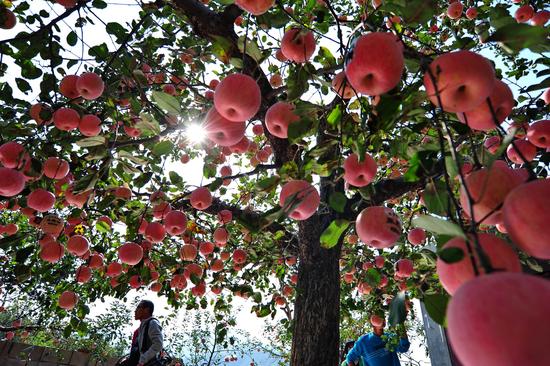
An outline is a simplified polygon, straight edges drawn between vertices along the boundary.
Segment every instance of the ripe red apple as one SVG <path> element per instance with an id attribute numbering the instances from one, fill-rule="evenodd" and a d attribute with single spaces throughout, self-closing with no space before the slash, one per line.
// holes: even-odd
<path id="1" fill-rule="evenodd" d="M 74 99 L 80 97 L 80 93 L 78 91 L 76 87 L 77 79 L 78 81 L 78 76 L 76 75 L 66 75 L 61 81 L 59 86 L 59 90 L 61 94 L 70 99 Z"/>
<path id="2" fill-rule="evenodd" d="M 463 5 L 460 1 L 456 1 L 454 2 L 453 2 L 449 5 L 447 10 L 447 14 L 450 19 L 457 19 L 461 17 L 463 10 Z"/>
<path id="3" fill-rule="evenodd" d="M 71 237 L 70 237 L 68 241 L 67 242 L 67 251 L 71 254 L 75 255 L 76 256 L 81 256 L 85 254 L 88 250 L 89 248 L 89 242 L 87 238 L 81 235 L 75 235 Z"/>
<path id="4" fill-rule="evenodd" d="M 414 267 L 413 262 L 409 259 L 404 258 L 399 260 L 395 263 L 395 273 L 398 277 L 403 278 L 407 278 L 411 276 L 411 275 L 414 271 Z"/>
<path id="5" fill-rule="evenodd" d="M 410 230 L 407 237 L 409 242 L 413 245 L 419 245 L 423 244 L 426 239 L 426 234 L 424 229 L 418 228 L 417 228 Z"/>
<path id="6" fill-rule="evenodd" d="M 17 19 L 14 13 L 10 10 L 4 7 L 3 6 L 0 10 L 0 28 L 3 29 L 10 29 L 14 28 L 17 22 Z"/>
<path id="7" fill-rule="evenodd" d="M 471 20 L 477 18 L 478 12 L 477 8 L 473 7 L 471 7 L 467 9 L 466 14 L 467 19 Z"/>
<path id="8" fill-rule="evenodd" d="M 185 261 L 193 261 L 196 257 L 198 253 L 196 246 L 189 244 L 184 244 L 180 249 L 180 258 Z"/>
<path id="9" fill-rule="evenodd" d="M 201 242 L 199 246 L 199 252 L 201 255 L 206 256 L 212 253 L 213 252 L 215 247 L 213 243 L 209 242 Z"/>
<path id="10" fill-rule="evenodd" d="M 187 227 L 187 219 L 186 215 L 182 212 L 177 210 L 169 211 L 164 218 L 164 226 L 169 235 L 180 235 L 184 233 Z"/>
<path id="11" fill-rule="evenodd" d="M 475 278 L 462 286 L 450 300 L 447 310 L 448 336 L 452 347 L 462 365 L 467 366 L 508 366 L 517 365 L 544 366 L 548 364 L 548 330 L 550 326 L 550 313 L 547 308 L 550 301 L 550 281 L 539 277 L 520 273 L 495 273 L 490 275 Z"/>
<path id="12" fill-rule="evenodd" d="M 14 141 L 10 141 L 5 143 L 0 146 L 0 162 L 4 167 L 13 169 L 17 169 L 23 167 L 27 162 L 30 158 L 24 147 L 20 144 Z"/>
<path id="13" fill-rule="evenodd" d="M 532 6 L 528 4 L 527 4 L 518 8 L 515 13 L 514 16 L 518 23 L 524 23 L 530 20 L 535 14 L 534 10 Z"/>
<path id="14" fill-rule="evenodd" d="M 246 128 L 245 122 L 233 122 L 223 117 L 215 108 L 211 108 L 205 118 L 204 129 L 209 140 L 221 146 L 230 146 L 239 142 L 244 136 Z"/>
<path id="15" fill-rule="evenodd" d="M 20 172 L 16 170 L 2 167 L 0 167 L 0 177 L 3 177 L 0 181 L 0 196 L 9 197 L 14 196 L 18 194 L 24 189 L 25 185 L 25 176 Z"/>
<path id="16" fill-rule="evenodd" d="M 257 16 L 262 14 L 268 11 L 274 4 L 274 0 L 236 0 L 234 3 L 242 9 L 252 14 Z"/>
<path id="17" fill-rule="evenodd" d="M 129 242 L 124 244 L 118 248 L 118 256 L 121 262 L 132 266 L 138 264 L 143 258 L 143 248 L 138 244 L 131 242 Z"/>
<path id="18" fill-rule="evenodd" d="M 535 26 L 541 26 L 541 27 L 545 26 L 548 21 L 549 19 L 550 21 L 550 11 L 546 10 L 541 10 L 534 14 L 534 15 L 531 19 L 531 24 Z"/>
<path id="19" fill-rule="evenodd" d="M 349 99 L 355 96 L 355 92 L 351 86 L 348 80 L 347 82 L 346 76 L 344 70 L 335 75 L 334 79 L 333 79 L 331 84 L 334 91 L 344 99 Z"/>
<path id="20" fill-rule="evenodd" d="M 441 284 L 449 294 L 453 295 L 462 285 L 475 277 L 475 273 L 467 246 L 465 240 L 459 237 L 455 237 L 447 242 L 442 249 L 453 248 L 458 248 L 463 251 L 464 256 L 460 261 L 452 263 L 447 263 L 440 258 L 437 259 L 437 271 Z M 493 269 L 500 271 L 517 272 L 521 272 L 521 264 L 515 251 L 503 240 L 492 234 L 480 233 L 478 235 L 480 245 L 487 257 Z M 470 237 L 469 242 L 473 252 L 473 257 L 480 274 L 485 274 L 485 270 L 482 266 L 474 246 L 474 239 Z"/>
<path id="21" fill-rule="evenodd" d="M 64 256 L 65 250 L 64 246 L 58 242 L 54 241 L 53 242 L 49 242 L 45 244 L 41 247 L 39 255 L 41 259 L 47 262 L 52 263 L 56 263 Z"/>
<path id="22" fill-rule="evenodd" d="M 115 277 L 119 276 L 122 272 L 122 264 L 118 262 L 111 262 L 107 267 L 106 275 L 109 277 Z"/>
<path id="23" fill-rule="evenodd" d="M 229 147 L 230 152 L 232 153 L 239 154 L 243 154 L 247 152 L 251 142 L 250 141 L 246 136 L 243 136 L 237 143 L 230 146 Z"/>
<path id="24" fill-rule="evenodd" d="M 168 213 L 172 211 L 172 209 L 171 205 L 167 202 L 161 202 L 153 206 L 152 213 L 153 213 L 153 217 L 157 219 L 164 219 Z"/>
<path id="25" fill-rule="evenodd" d="M 302 180 L 294 180 L 285 184 L 281 190 L 279 204 L 284 209 L 288 216 L 296 220 L 304 220 L 312 216 L 316 212 L 320 202 L 320 196 L 317 190 L 309 182 Z"/>
<path id="26" fill-rule="evenodd" d="M 550 148 L 550 120 L 542 120 L 536 122 L 529 126 L 527 133 L 527 137 L 530 142 L 534 145 L 541 148 L 546 148 L 546 149 Z"/>
<path id="27" fill-rule="evenodd" d="M 150 287 L 150 291 L 155 292 L 160 292 L 162 288 L 162 284 L 157 282 L 153 282 Z"/>
<path id="28" fill-rule="evenodd" d="M 478 223 L 482 223 L 488 225 L 494 225 L 502 221 L 500 207 L 509 193 L 523 181 L 509 168 L 495 163 L 490 169 L 484 168 L 473 172 L 465 178 L 465 183 L 472 198 L 473 202 L 473 210 L 474 220 Z M 460 193 L 460 202 L 466 216 L 471 218 L 471 208 L 465 188 L 461 186 Z"/>
<path id="29" fill-rule="evenodd" d="M 88 114 L 90 115 L 84 115 L 80 121 L 78 128 L 82 135 L 90 137 L 99 135 L 101 131 L 101 120 L 95 115 Z"/>
<path id="30" fill-rule="evenodd" d="M 77 5 L 77 0 L 55 0 L 55 2 L 65 7 L 66 8 L 71 8 Z"/>
<path id="31" fill-rule="evenodd" d="M 300 117 L 293 112 L 295 108 L 293 104 L 284 102 L 277 102 L 269 108 L 265 116 L 265 123 L 268 130 L 271 134 L 277 137 L 282 138 L 288 138 L 288 126 L 292 123 L 299 121 Z"/>
<path id="32" fill-rule="evenodd" d="M 236 249 L 233 253 L 232 257 L 235 264 L 242 264 L 246 262 L 247 255 L 246 251 L 245 251 L 241 249 Z"/>
<path id="33" fill-rule="evenodd" d="M 429 98 L 434 105 L 439 106 L 448 112 L 467 112 L 472 110 L 482 103 L 493 91 L 495 84 L 495 77 L 493 68 L 490 62 L 482 56 L 470 51 L 464 50 L 444 54 L 438 57 L 430 64 L 429 69 L 424 76 L 424 85 Z M 437 92 L 431 77 L 430 72 L 434 76 L 437 87 Z M 441 100 L 441 106 L 440 106 L 437 95 L 438 93 Z"/>
<path id="34" fill-rule="evenodd" d="M 59 298 L 58 303 L 60 307 L 66 310 L 72 310 L 75 306 L 78 301 L 78 296 L 72 291 L 64 291 Z"/>
<path id="35" fill-rule="evenodd" d="M 91 100 L 96 99 L 101 96 L 104 90 L 104 83 L 100 76 L 92 72 L 88 72 L 83 74 L 77 79 L 76 84 L 76 89 L 84 99 Z"/>
<path id="36" fill-rule="evenodd" d="M 466 124 L 471 128 L 475 130 L 488 131 L 494 129 L 499 125 L 511 114 L 515 101 L 514 97 L 510 88 L 503 82 L 497 79 L 495 83 L 495 86 L 489 98 L 497 121 L 495 121 L 491 112 L 488 102 L 484 101 L 482 102 L 476 107 L 466 113 L 458 113 L 457 116 L 460 121 Z"/>
<path id="37" fill-rule="evenodd" d="M 359 162 L 359 158 L 357 154 L 353 153 L 347 157 L 343 165 L 344 171 L 344 178 L 347 183 L 357 187 L 363 187 L 371 183 L 376 175 L 377 165 L 374 159 L 366 152 L 361 162 Z"/>
<path id="38" fill-rule="evenodd" d="M 163 241 L 166 235 L 166 231 L 164 227 L 161 223 L 157 222 L 152 222 L 147 225 L 147 226 L 145 230 L 145 237 L 150 241 L 154 243 L 158 243 Z"/>
<path id="39" fill-rule="evenodd" d="M 132 276 L 131 276 L 128 282 L 129 286 L 134 289 L 137 289 L 141 287 L 142 286 L 142 282 L 140 276 L 138 275 L 134 275 Z"/>
<path id="40" fill-rule="evenodd" d="M 213 199 L 211 194 L 207 187 L 199 187 L 192 192 L 190 196 L 190 200 L 191 206 L 198 210 L 204 210 L 211 206 Z"/>
<path id="41" fill-rule="evenodd" d="M 42 188 L 39 188 L 32 191 L 27 197 L 27 203 L 28 207 L 32 208 L 39 212 L 45 212 L 51 209 L 54 205 L 56 200 L 54 194 Z"/>
<path id="42" fill-rule="evenodd" d="M 356 92 L 372 96 L 380 95 L 385 93 L 396 87 L 401 79 L 404 67 L 403 46 L 398 38 L 391 33 L 378 32 L 374 32 L 361 36 L 356 42 L 352 58 L 345 70 L 346 75 L 349 82 Z"/>
<path id="43" fill-rule="evenodd" d="M 97 269 L 103 267 L 103 263 L 104 259 L 103 254 L 99 253 L 94 253 L 90 255 L 90 257 L 88 263 L 89 268 L 93 269 Z"/>
<path id="44" fill-rule="evenodd" d="M 514 140 L 513 143 L 508 146 L 507 151 L 507 156 L 510 160 L 516 164 L 523 164 L 532 161 L 535 157 L 537 153 L 537 148 L 530 141 L 523 139 L 519 140 Z"/>
<path id="45" fill-rule="evenodd" d="M 239 73 L 235 73 L 224 78 L 216 88 L 214 96 L 214 105 L 219 114 L 228 120 L 234 122 L 240 122 L 245 121 L 253 117 L 258 111 L 260 107 L 262 98 L 260 89 L 256 81 L 251 77 L 247 75 Z"/>
<path id="46" fill-rule="evenodd" d="M 229 237 L 229 234 L 225 228 L 217 228 L 214 232 L 213 237 L 214 241 L 218 244 L 223 244 L 224 246 L 227 242 Z"/>
<path id="47" fill-rule="evenodd" d="M 53 119 L 55 127 L 61 130 L 66 131 L 71 131 L 77 128 L 80 122 L 80 116 L 77 111 L 71 108 L 59 108 L 53 115 Z"/>
<path id="48" fill-rule="evenodd" d="M 312 31 L 307 30 L 303 30 L 299 28 L 292 28 L 286 31 L 281 41 L 281 51 L 285 58 L 297 63 L 304 63 L 309 60 L 315 51 L 316 47 L 315 39 Z"/>
<path id="49" fill-rule="evenodd" d="M 49 124 L 51 121 L 51 109 L 44 104 L 42 103 L 37 103 L 32 105 L 29 111 L 29 114 L 34 121 L 39 125 L 45 124 Z M 44 119 L 41 115 L 46 114 L 50 117 L 45 117 L 48 119 Z"/>
<path id="50" fill-rule="evenodd" d="M 203 269 L 199 264 L 195 263 L 191 263 L 187 265 L 186 266 L 184 272 L 185 277 L 191 280 L 192 276 L 196 276 L 197 278 L 201 278 L 203 275 Z"/>
<path id="51" fill-rule="evenodd" d="M 43 172 L 46 177 L 57 180 L 65 178 L 69 172 L 69 166 L 68 162 L 62 159 L 55 157 L 49 157 L 46 161 L 43 166 Z"/>
<path id="52" fill-rule="evenodd" d="M 484 141 L 484 146 L 491 154 L 495 154 L 498 150 L 501 144 L 501 138 L 498 136 L 491 136 Z"/>
<path id="53" fill-rule="evenodd" d="M 76 281 L 79 283 L 87 283 L 91 279 L 92 275 L 91 269 L 88 266 L 82 265 L 77 270 L 75 274 Z"/>
<path id="54" fill-rule="evenodd" d="M 399 238 L 401 234 L 401 223 L 398 217 L 392 209 L 380 206 L 372 206 L 365 209 L 357 216 L 356 223 L 356 231 L 358 235 L 365 244 L 378 249 L 392 247 Z"/>
<path id="55" fill-rule="evenodd" d="M 505 227 L 510 237 L 519 248 L 528 254 L 535 257 L 545 259 L 550 259 L 550 227 L 549 223 L 550 215 L 550 180 L 546 179 L 540 179 L 523 184 L 511 191 L 506 198 L 503 205 L 502 214 Z"/>

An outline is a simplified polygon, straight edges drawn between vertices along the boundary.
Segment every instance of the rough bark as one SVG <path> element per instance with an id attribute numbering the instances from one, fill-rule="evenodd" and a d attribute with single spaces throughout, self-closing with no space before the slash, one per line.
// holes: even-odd
<path id="1" fill-rule="evenodd" d="M 341 243 L 331 249 L 321 248 L 319 239 L 321 234 L 331 221 L 330 215 L 315 215 L 309 219 L 299 224 L 299 243 L 300 257 L 294 316 L 291 366 L 337 366 L 339 357 L 339 322 L 340 300 L 339 263 Z"/>

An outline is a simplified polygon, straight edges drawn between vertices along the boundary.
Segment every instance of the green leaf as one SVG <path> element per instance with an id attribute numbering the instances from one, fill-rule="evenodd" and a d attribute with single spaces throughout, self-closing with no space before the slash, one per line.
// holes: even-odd
<path id="1" fill-rule="evenodd" d="M 24 79 L 20 78 L 15 78 L 16 84 L 20 91 L 26 94 L 27 94 L 27 92 L 32 90 L 32 88 L 28 82 Z"/>
<path id="2" fill-rule="evenodd" d="M 246 39 L 246 44 L 245 42 L 245 38 L 246 37 L 242 36 L 238 38 L 238 47 L 240 51 L 242 53 L 246 51 L 246 55 L 247 54 L 253 58 L 254 60 L 258 62 L 262 60 L 263 56 L 262 52 L 261 51 L 256 42 L 249 40 L 251 39 Z"/>
<path id="3" fill-rule="evenodd" d="M 100 232 L 105 233 L 109 233 L 111 230 L 110 226 L 105 222 L 101 221 L 97 221 L 95 225 L 97 231 Z"/>
<path id="4" fill-rule="evenodd" d="M 461 261 L 464 257 L 464 253 L 462 249 L 461 248 L 453 247 L 448 247 L 438 251 L 437 254 L 444 262 L 451 264 L 451 263 L 455 263 Z"/>
<path id="5" fill-rule="evenodd" d="M 309 86 L 308 82 L 309 74 L 305 67 L 299 66 L 301 67 L 294 67 L 290 69 L 289 75 L 287 79 L 287 86 L 288 90 L 287 95 L 288 101 L 293 101 L 291 100 L 297 99 L 308 90 Z"/>
<path id="6" fill-rule="evenodd" d="M 412 223 L 415 227 L 419 227 L 427 230 L 434 233 L 439 234 L 443 234 L 453 236 L 457 236 L 461 237 L 465 239 L 466 237 L 464 233 L 461 228 L 457 225 L 451 222 L 437 217 L 425 215 L 421 215 L 413 219 Z"/>
<path id="7" fill-rule="evenodd" d="M 333 192 L 329 197 L 329 206 L 338 212 L 343 213 L 347 202 L 347 198 L 346 197 L 343 193 L 339 192 Z"/>
<path id="8" fill-rule="evenodd" d="M 177 185 L 181 184 L 183 182 L 183 178 L 177 173 L 174 171 L 170 171 L 169 174 L 170 182 L 171 180 L 172 184 Z"/>
<path id="9" fill-rule="evenodd" d="M 337 244 L 339 239 L 348 227 L 350 223 L 348 220 L 339 219 L 331 222 L 331 223 L 324 231 L 321 235 L 320 240 L 321 247 L 326 248 L 324 249 L 329 249 L 333 247 Z"/>
<path id="10" fill-rule="evenodd" d="M 335 57 L 334 57 L 329 49 L 325 47 L 320 47 L 319 51 L 316 57 L 315 56 L 315 60 L 323 65 L 323 67 L 328 68 L 333 67 L 337 65 Z"/>
<path id="11" fill-rule="evenodd" d="M 106 137 L 102 136 L 94 136 L 92 137 L 88 137 L 80 140 L 76 142 L 77 145 L 81 147 L 90 147 L 104 145 L 106 144 Z"/>
<path id="12" fill-rule="evenodd" d="M 72 31 L 67 35 L 66 40 L 67 38 L 67 42 L 70 46 L 74 46 L 77 44 L 78 38 L 76 32 Z"/>
<path id="13" fill-rule="evenodd" d="M 140 113 L 140 120 L 136 123 L 134 127 L 140 130 L 144 137 L 155 136 L 159 134 L 161 130 L 159 124 L 153 116 L 147 113 Z"/>
<path id="14" fill-rule="evenodd" d="M 306 118 L 302 118 L 301 120 L 291 123 L 288 127 L 288 138 L 290 142 L 295 142 L 308 135 L 313 130 L 314 124 L 313 120 Z"/>
<path id="15" fill-rule="evenodd" d="M 546 52 L 550 51 L 550 47 L 547 39 L 550 34 L 550 30 L 542 27 L 533 26 L 522 23 L 511 23 L 500 28 L 487 39 L 487 42 L 501 42 L 505 48 L 513 53 L 517 53 L 523 49 L 528 48 L 534 52 Z"/>
<path id="16" fill-rule="evenodd" d="M 341 122 L 342 116 L 342 111 L 340 105 L 337 105 L 330 113 L 327 118 L 327 120 L 328 124 L 334 127 L 336 125 Z"/>
<path id="17" fill-rule="evenodd" d="M 152 153 L 157 156 L 162 156 L 168 154 L 172 151 L 174 146 L 173 142 L 169 141 L 170 140 L 166 140 L 160 142 L 156 144 L 155 145 L 152 150 Z"/>
<path id="18" fill-rule="evenodd" d="M 404 322 L 406 318 L 406 308 L 405 301 L 406 299 L 405 292 L 399 292 L 393 299 L 390 305 L 389 314 L 389 326 L 393 327 Z"/>
<path id="19" fill-rule="evenodd" d="M 424 304 L 427 312 L 433 321 L 440 325 L 445 326 L 446 318 L 445 318 L 447 305 L 449 301 L 449 296 L 442 294 L 434 294 L 430 295 L 425 295 L 423 299 Z"/>
<path id="20" fill-rule="evenodd" d="M 177 115 L 181 114 L 180 101 L 175 97 L 169 94 L 159 91 L 153 91 L 151 98 L 161 109 L 171 114 L 175 114 Z"/>
<path id="21" fill-rule="evenodd" d="M 366 276 L 365 278 L 367 283 L 373 288 L 377 288 L 380 283 L 381 279 L 381 274 L 377 270 L 373 268 L 369 268 L 366 272 Z"/>
<path id="22" fill-rule="evenodd" d="M 424 202 L 429 212 L 442 216 L 446 215 L 450 207 L 450 203 L 448 191 L 446 187 L 446 182 L 439 180 L 426 184 L 426 186 L 423 195 Z"/>
<path id="23" fill-rule="evenodd" d="M 272 190 L 277 187 L 277 186 L 280 181 L 280 177 L 275 175 L 274 176 L 268 177 L 256 182 L 256 190 L 259 191 L 263 191 L 268 192 Z"/>
<path id="24" fill-rule="evenodd" d="M 117 42 L 121 42 L 127 36 L 127 32 L 125 28 L 120 24 L 115 22 L 111 22 L 107 24 L 105 30 L 106 28 L 107 33 L 114 35 L 117 37 Z"/>

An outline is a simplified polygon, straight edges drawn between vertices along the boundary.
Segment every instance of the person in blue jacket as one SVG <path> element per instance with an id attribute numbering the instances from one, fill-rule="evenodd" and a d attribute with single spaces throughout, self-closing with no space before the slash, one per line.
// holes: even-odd
<path id="1" fill-rule="evenodd" d="M 396 351 L 391 351 L 386 348 L 386 343 L 383 339 L 385 322 L 379 327 L 374 327 L 373 331 L 362 336 L 357 340 L 352 348 L 347 355 L 346 360 L 349 365 L 358 365 L 361 360 L 365 366 L 401 366 L 396 352 L 404 352 L 408 351 L 410 344 L 406 332 L 401 336 Z"/>

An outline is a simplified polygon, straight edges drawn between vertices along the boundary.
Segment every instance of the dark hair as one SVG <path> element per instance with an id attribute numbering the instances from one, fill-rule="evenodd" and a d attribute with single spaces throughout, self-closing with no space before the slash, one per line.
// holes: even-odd
<path id="1" fill-rule="evenodd" d="M 139 306 L 141 306 L 148 309 L 151 315 L 153 314 L 154 310 L 154 304 L 152 301 L 148 300 L 141 300 L 139 304 Z"/>
<path id="2" fill-rule="evenodd" d="M 346 342 L 342 351 L 341 362 L 343 362 L 346 358 L 348 353 L 353 347 L 355 343 L 354 339 Z"/>

